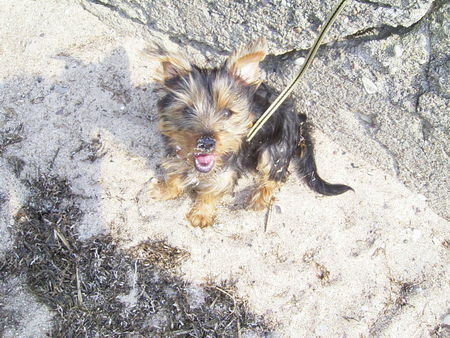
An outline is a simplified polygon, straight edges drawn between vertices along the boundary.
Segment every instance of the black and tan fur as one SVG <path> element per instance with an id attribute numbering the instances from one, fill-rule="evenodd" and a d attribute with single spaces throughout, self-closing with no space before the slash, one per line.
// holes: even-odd
<path id="1" fill-rule="evenodd" d="M 212 225 L 215 220 L 217 206 L 224 194 L 231 192 L 238 178 L 243 174 L 252 172 L 258 175 L 258 183 L 249 201 L 249 207 L 256 210 L 264 209 L 271 203 L 274 191 L 287 179 L 289 162 L 294 159 L 300 175 L 311 189 L 325 195 L 338 195 L 352 188 L 347 186 L 330 184 L 321 179 L 318 175 L 313 155 L 313 146 L 309 134 L 305 115 L 297 113 L 285 104 L 274 115 L 251 142 L 246 142 L 246 136 L 251 126 L 267 108 L 271 101 L 271 90 L 259 80 L 259 62 L 263 60 L 266 54 L 266 45 L 264 40 L 259 40 L 247 47 L 238 49 L 232 53 L 221 67 L 210 69 L 204 69 L 190 64 L 181 57 L 170 55 L 164 52 L 158 53 L 162 71 L 160 82 L 161 98 L 158 105 L 158 116 L 160 130 L 169 148 L 169 153 L 163 164 L 166 175 L 165 181 L 154 185 L 152 189 L 153 197 L 164 200 L 176 198 L 188 190 L 195 190 L 196 198 L 194 205 L 186 216 L 193 226 L 204 227 Z"/>

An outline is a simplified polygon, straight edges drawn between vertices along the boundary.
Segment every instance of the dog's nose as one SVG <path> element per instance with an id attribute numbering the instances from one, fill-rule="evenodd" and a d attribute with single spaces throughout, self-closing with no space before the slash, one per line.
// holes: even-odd
<path id="1" fill-rule="evenodd" d="M 216 141 L 212 137 L 208 136 L 201 136 L 197 141 L 197 147 L 200 151 L 204 151 L 208 152 L 214 150 Z"/>

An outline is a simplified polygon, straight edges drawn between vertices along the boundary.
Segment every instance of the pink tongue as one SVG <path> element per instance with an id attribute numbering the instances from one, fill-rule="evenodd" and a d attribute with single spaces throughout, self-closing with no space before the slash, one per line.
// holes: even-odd
<path id="1" fill-rule="evenodd" d="M 195 156 L 196 160 L 200 165 L 204 166 L 208 166 L 213 160 L 214 162 L 214 155 L 210 154 L 200 154 Z"/>

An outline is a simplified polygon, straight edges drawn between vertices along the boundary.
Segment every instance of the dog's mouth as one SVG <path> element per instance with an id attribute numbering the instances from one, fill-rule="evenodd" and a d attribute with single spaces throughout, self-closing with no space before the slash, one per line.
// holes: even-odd
<path id="1" fill-rule="evenodd" d="M 202 153 L 194 155 L 194 165 L 197 170 L 202 173 L 207 173 L 213 169 L 215 162 L 215 155 L 210 153 Z"/>

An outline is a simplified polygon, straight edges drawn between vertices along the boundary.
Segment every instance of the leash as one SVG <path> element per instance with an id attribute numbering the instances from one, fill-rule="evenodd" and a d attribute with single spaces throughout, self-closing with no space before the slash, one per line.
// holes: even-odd
<path id="1" fill-rule="evenodd" d="M 317 37 L 304 62 L 297 76 L 293 79 L 255 123 L 248 133 L 247 137 L 247 141 L 250 142 L 256 134 L 272 115 L 279 107 L 293 90 L 296 85 L 307 69 L 311 64 L 325 36 L 326 35 L 338 16 L 342 11 L 347 1 L 348 0 L 341 0 L 335 8 L 331 15 L 328 19 L 325 25 Z"/>

